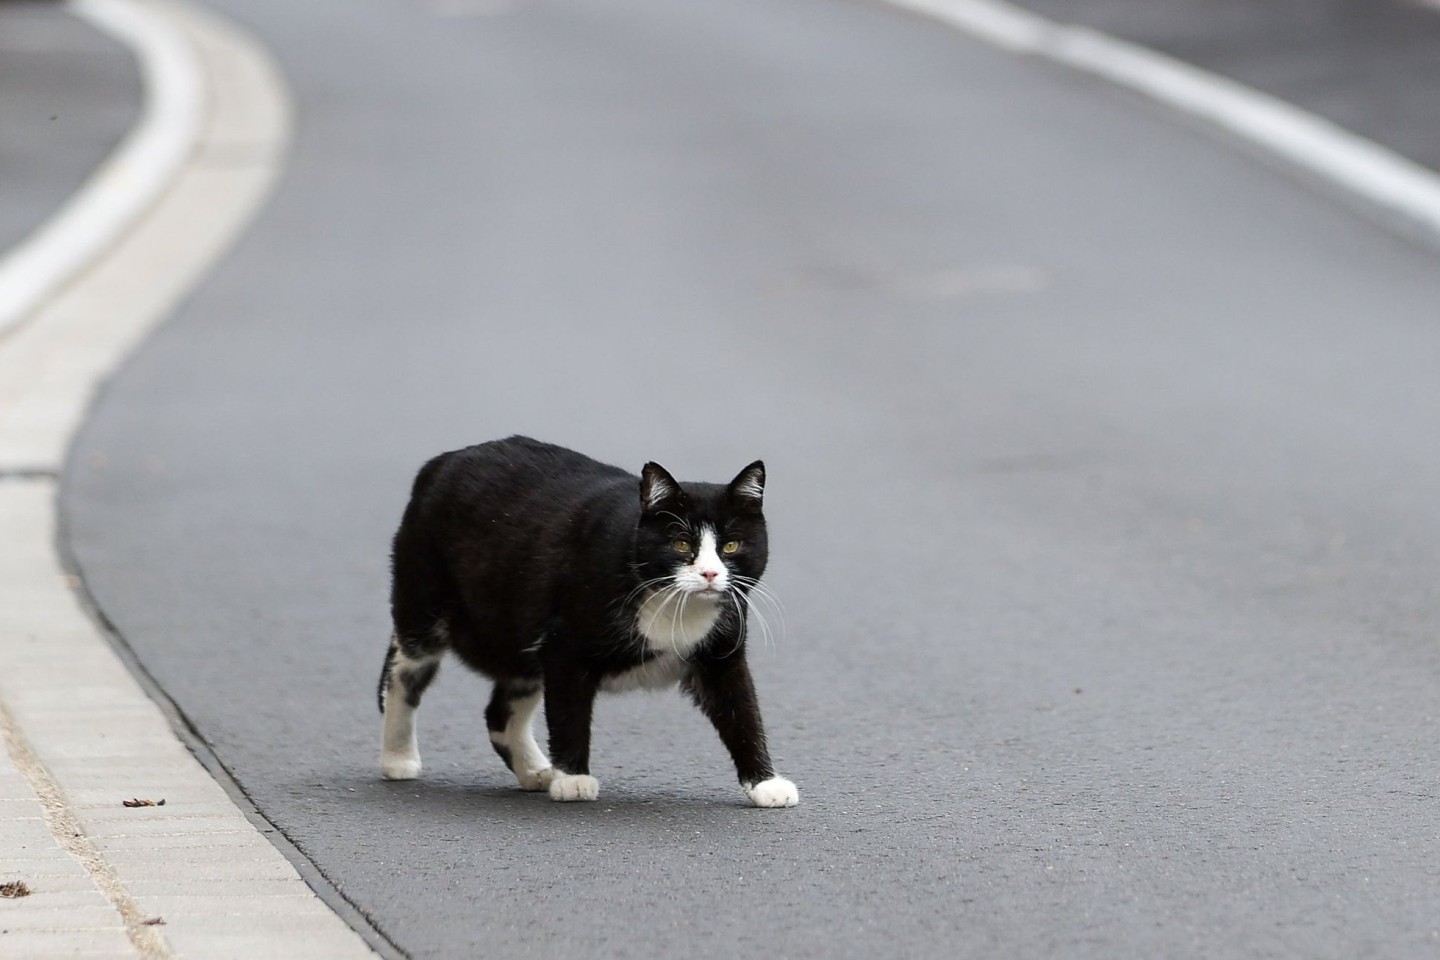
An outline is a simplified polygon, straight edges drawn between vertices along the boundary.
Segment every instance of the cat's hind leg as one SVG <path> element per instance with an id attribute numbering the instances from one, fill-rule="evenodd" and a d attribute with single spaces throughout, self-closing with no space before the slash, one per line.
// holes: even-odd
<path id="1" fill-rule="evenodd" d="M 379 684 L 379 701 L 384 720 L 380 765 L 382 776 L 390 780 L 410 780 L 420 775 L 421 763 L 415 725 L 415 714 L 425 690 L 434 678 L 447 645 L 444 624 L 437 622 L 429 631 L 419 637 L 395 634 L 387 652 Z"/>
<path id="2" fill-rule="evenodd" d="M 532 728 L 533 718 L 543 699 L 543 691 L 538 680 L 498 680 L 485 714 L 492 746 L 515 775 L 522 790 L 539 791 L 548 789 L 553 775 L 551 763 L 534 738 Z"/>

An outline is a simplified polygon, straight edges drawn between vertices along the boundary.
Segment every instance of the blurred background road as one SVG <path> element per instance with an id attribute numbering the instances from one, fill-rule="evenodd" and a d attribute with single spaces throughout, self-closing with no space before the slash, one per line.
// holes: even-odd
<path id="1" fill-rule="evenodd" d="M 300 125 L 287 180 L 240 248 L 111 384 L 77 445 L 63 489 L 68 544 L 101 609 L 265 814 L 408 956 L 577 956 L 1425 956 L 1440 947 L 1437 793 L 1440 400 L 1437 254 L 1391 235 L 1241 149 L 1124 92 L 980 46 L 924 20 L 845 0 L 543 2 L 492 0 L 226 0 L 217 4 L 271 44 L 294 86 Z M 451 665 L 421 711 L 424 780 L 379 783 L 373 688 L 386 638 L 386 550 L 414 469 L 433 452 L 519 430 L 633 467 L 654 457 L 687 478 L 723 478 L 756 456 L 770 464 L 777 638 L 754 658 L 778 763 L 803 791 L 794 811 L 746 809 L 713 732 L 679 697 L 631 695 L 599 706 L 594 757 L 603 799 L 580 808 L 516 793 L 484 740 L 482 682 Z"/>

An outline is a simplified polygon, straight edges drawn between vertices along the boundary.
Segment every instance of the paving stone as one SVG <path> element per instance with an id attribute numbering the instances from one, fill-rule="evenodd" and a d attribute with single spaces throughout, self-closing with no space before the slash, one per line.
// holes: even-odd
<path id="1" fill-rule="evenodd" d="M 0 933 L 0 957 L 17 960 L 26 960 L 43 955 L 60 956 L 83 956 L 102 955 L 131 958 L 137 955 L 123 929 L 107 929 L 60 931 L 39 931 L 29 930 Z"/>
<path id="2" fill-rule="evenodd" d="M 56 907 L 36 906 L 32 905 L 33 896 L 15 900 L 0 900 L 0 929 L 10 933 L 22 931 L 123 929 L 123 923 L 118 912 L 111 905 L 97 906 L 89 905 Z"/>

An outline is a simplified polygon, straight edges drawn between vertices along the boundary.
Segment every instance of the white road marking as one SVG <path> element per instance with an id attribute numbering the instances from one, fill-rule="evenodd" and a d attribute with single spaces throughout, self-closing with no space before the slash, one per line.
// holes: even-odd
<path id="1" fill-rule="evenodd" d="M 98 255 L 157 201 L 195 150 L 203 128 L 205 84 L 193 50 L 170 21 L 124 0 L 70 0 L 68 9 L 134 50 L 141 70 L 145 94 L 141 119 L 95 173 L 56 215 L 0 259 L 0 339 Z"/>
<path id="2" fill-rule="evenodd" d="M 1042 57 L 1108 80 L 1208 122 L 1258 146 L 1360 198 L 1431 241 L 1440 243 L 1440 175 L 1386 148 L 1275 97 L 1153 51 L 1089 29 L 1059 24 L 998 0 L 880 0 L 885 3 L 929 16 L 1010 52 Z"/>

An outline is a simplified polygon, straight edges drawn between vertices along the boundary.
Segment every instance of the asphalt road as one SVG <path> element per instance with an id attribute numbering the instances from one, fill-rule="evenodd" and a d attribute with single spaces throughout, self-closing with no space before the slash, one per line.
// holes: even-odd
<path id="1" fill-rule="evenodd" d="M 0 1 L 0 186 L 0 254 L 22 240 L 59 208 L 82 184 L 137 120 L 140 98 L 139 76 L 129 52 L 119 43 L 69 13 L 57 2 Z"/>
<path id="2" fill-rule="evenodd" d="M 1129 94 L 981 47 L 919 18 L 836 0 L 470 4 L 338 0 L 226 2 L 280 54 L 300 102 L 296 155 L 278 195 L 239 249 L 111 384 L 77 445 L 63 492 L 66 540 L 101 608 L 264 813 L 409 956 L 975 957 L 1430 957 L 1440 950 L 1440 762 L 1440 604 L 1440 400 L 1437 260 L 1268 165 Z M 772 573 L 787 622 L 755 668 L 779 769 L 800 785 L 802 805 L 786 812 L 748 809 L 709 726 L 677 696 L 635 694 L 599 705 L 594 755 L 601 802 L 568 806 L 516 792 L 484 739 L 484 685 L 451 664 L 421 710 L 423 780 L 380 783 L 373 690 L 386 640 L 386 549 L 415 468 L 434 451 L 522 431 L 634 468 L 653 457 L 686 478 L 725 478 L 757 456 L 767 459 Z"/>

